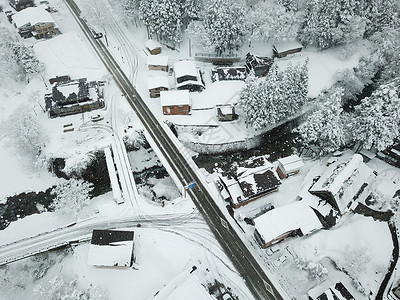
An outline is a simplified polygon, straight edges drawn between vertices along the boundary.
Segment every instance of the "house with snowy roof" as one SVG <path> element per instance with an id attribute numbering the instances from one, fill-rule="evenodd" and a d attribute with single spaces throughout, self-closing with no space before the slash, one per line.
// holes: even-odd
<path id="1" fill-rule="evenodd" d="M 280 43 L 275 43 L 273 46 L 273 53 L 274 57 L 281 58 L 285 57 L 292 54 L 301 52 L 303 47 L 301 43 L 295 40 L 291 41 L 287 41 Z"/>
<path id="2" fill-rule="evenodd" d="M 134 231 L 105 230 L 93 230 L 88 257 L 88 263 L 89 265 L 105 267 L 129 267 L 133 264 L 134 250 Z"/>
<path id="3" fill-rule="evenodd" d="M 168 70 L 168 56 L 156 55 L 155 56 L 151 55 L 149 57 L 148 55 L 147 61 L 148 69 L 151 70 L 159 71 L 163 71 L 167 72 Z"/>
<path id="4" fill-rule="evenodd" d="M 245 164 L 242 166 L 233 168 L 221 174 L 220 177 L 222 183 L 230 196 L 229 200 L 234 208 L 237 208 L 268 194 L 277 191 L 281 183 L 277 175 L 274 170 L 273 165 L 263 157 L 254 159 L 252 163 Z"/>
<path id="5" fill-rule="evenodd" d="M 160 97 L 160 92 L 169 90 L 169 84 L 168 77 L 164 76 L 155 76 L 153 77 L 149 77 L 148 80 L 148 88 L 150 95 L 151 98 L 156 98 Z"/>
<path id="6" fill-rule="evenodd" d="M 151 53 L 149 54 L 156 55 L 161 53 L 161 44 L 155 41 L 150 39 L 145 42 L 146 49 Z"/>
<path id="7" fill-rule="evenodd" d="M 331 299 L 340 300 L 359 300 L 358 296 L 358 293 L 353 286 L 348 277 L 340 273 L 334 274 L 333 278 L 329 278 L 320 284 L 308 291 L 308 296 L 310 300 L 327 300 Z"/>
<path id="8" fill-rule="evenodd" d="M 278 159 L 278 163 L 277 172 L 280 178 L 283 179 L 295 174 L 299 173 L 300 169 L 304 164 L 302 160 L 299 156 L 295 155 L 290 155 L 290 156 Z"/>
<path id="9" fill-rule="evenodd" d="M 172 91 L 160 91 L 160 101 L 162 109 L 164 115 L 186 115 L 190 113 L 191 104 L 191 100 L 190 96 L 189 91 L 185 90 L 179 91 L 176 90 Z"/>
<path id="10" fill-rule="evenodd" d="M 52 118 L 75 114 L 89 111 L 102 108 L 105 106 L 103 95 L 103 91 L 100 83 L 96 81 L 88 82 L 86 78 L 77 79 L 55 83 L 52 88 L 52 93 L 45 95 L 45 99 L 46 109 L 49 113 L 49 117 Z"/>
<path id="11" fill-rule="evenodd" d="M 14 26 L 18 29 L 19 33 L 22 37 L 27 38 L 33 36 L 38 39 L 45 38 L 49 38 L 54 36 L 60 33 L 52 16 L 42 7 L 29 7 L 17 13 L 12 16 Z"/>
<path id="12" fill-rule="evenodd" d="M 16 11 L 20 11 L 28 7 L 34 7 L 35 5 L 33 0 L 9 0 L 9 2 L 10 6 L 14 8 Z"/>
<path id="13" fill-rule="evenodd" d="M 354 154 L 350 159 L 347 157 L 341 157 L 332 163 L 329 164 L 324 172 L 309 190 L 310 193 L 315 195 L 328 202 L 342 214 L 348 211 L 352 205 L 363 201 L 367 196 L 368 192 L 368 188 L 376 176 L 373 170 L 368 167 L 363 161 L 362 155 Z"/>
<path id="14" fill-rule="evenodd" d="M 296 201 L 294 203 L 267 211 L 266 213 L 254 219 L 255 229 L 254 235 L 259 244 L 264 248 L 268 247 L 281 241 L 290 236 L 302 236 L 307 235 L 323 227 L 315 211 L 308 205 L 301 201 Z"/>
<path id="15" fill-rule="evenodd" d="M 179 90 L 188 90 L 191 92 L 197 91 L 201 91 L 204 89 L 204 85 L 202 81 L 200 73 L 196 66 L 194 61 L 182 60 L 175 63 L 173 67 L 176 81 L 176 88 Z"/>

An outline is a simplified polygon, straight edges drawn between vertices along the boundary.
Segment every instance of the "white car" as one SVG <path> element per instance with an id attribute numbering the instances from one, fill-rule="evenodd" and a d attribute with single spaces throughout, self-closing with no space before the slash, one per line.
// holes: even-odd
<path id="1" fill-rule="evenodd" d="M 230 295 L 229 293 L 225 293 L 222 297 L 223 300 L 233 300 Z"/>
<path id="2" fill-rule="evenodd" d="M 275 244 L 271 246 L 266 249 L 266 251 L 267 255 L 271 256 L 272 255 L 276 252 L 280 250 L 280 246 L 277 244 Z"/>
<path id="3" fill-rule="evenodd" d="M 91 116 L 91 121 L 96 122 L 104 119 L 104 117 L 100 115 L 95 115 L 97 116 Z"/>
<path id="4" fill-rule="evenodd" d="M 286 254 L 282 254 L 274 263 L 276 267 L 280 267 L 288 258 L 289 257 L 288 254 L 284 253 Z"/>

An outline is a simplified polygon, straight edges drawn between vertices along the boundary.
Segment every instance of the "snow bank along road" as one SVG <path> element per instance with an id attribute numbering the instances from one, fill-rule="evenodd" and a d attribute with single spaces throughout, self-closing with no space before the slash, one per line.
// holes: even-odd
<path id="1" fill-rule="evenodd" d="M 44 233 L 8 244 L 0 246 L 0 265 L 2 265 L 15 261 L 43 252 L 73 243 L 90 240 L 93 229 L 113 229 L 138 226 L 139 223 L 141 227 L 160 228 L 170 228 L 171 225 L 178 226 L 187 226 L 188 223 L 199 220 L 195 214 L 177 215 L 166 215 L 147 217 L 127 217 L 115 219 L 105 219 L 101 220 L 95 219 L 89 221 L 76 224 L 70 224 L 74 226 L 68 226 Z"/>
<path id="2" fill-rule="evenodd" d="M 185 158 L 148 108 L 129 80 L 119 66 L 100 39 L 95 40 L 90 30 L 87 25 L 80 17 L 80 11 L 73 0 L 64 0 L 87 37 L 102 61 L 110 72 L 132 108 L 136 113 L 146 129 L 173 170 L 184 186 L 193 181 L 198 185 L 187 192 L 204 218 L 221 246 L 243 278 L 248 288 L 256 299 L 269 300 L 278 300 L 283 299 L 277 289 L 272 283 L 254 257 L 242 241 L 239 236 L 226 219 L 225 216 L 215 203 L 207 189 L 202 183 L 196 172 L 192 169 Z"/>

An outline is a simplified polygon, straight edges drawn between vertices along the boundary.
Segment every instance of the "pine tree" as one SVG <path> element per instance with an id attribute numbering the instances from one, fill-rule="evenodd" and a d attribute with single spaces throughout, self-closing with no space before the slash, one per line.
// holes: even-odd
<path id="1" fill-rule="evenodd" d="M 311 114 L 304 123 L 299 126 L 299 132 L 306 146 L 316 147 L 316 155 L 324 155 L 328 153 L 333 152 L 340 148 L 345 143 L 344 126 L 341 116 L 342 111 L 341 104 L 341 99 L 343 90 L 339 88 L 327 95 L 322 95 L 317 99 L 321 104 L 319 109 Z"/>
<path id="2" fill-rule="evenodd" d="M 399 109 L 400 105 L 400 78 L 399 78 L 381 86 L 369 97 L 363 99 L 360 105 L 356 106 L 351 129 L 354 140 L 363 144 L 364 148 L 370 149 L 369 148 L 374 147 L 380 151 L 393 144 L 395 138 L 399 137 L 400 133 L 400 113 Z"/>
<path id="3" fill-rule="evenodd" d="M 247 30 L 246 25 L 246 9 L 244 0 L 219 0 L 209 2 L 205 9 L 205 14 L 203 22 L 205 30 L 207 34 L 208 44 L 213 46 L 216 53 L 220 55 L 224 52 L 229 51 L 231 54 L 234 50 L 238 50 L 243 43 L 245 34 Z"/>
<path id="4" fill-rule="evenodd" d="M 285 40 L 292 40 L 296 38 L 300 23 L 300 14 L 293 10 L 288 10 L 283 6 L 270 0 L 268 1 L 264 1 L 257 4 L 257 9 L 253 9 L 249 11 L 249 26 L 251 29 L 251 38 L 254 40 L 261 40 L 269 42 L 275 42 Z"/>
<path id="5" fill-rule="evenodd" d="M 31 109 L 26 105 L 19 105 L 14 111 L 4 123 L 3 122 L 2 130 L 12 143 L 15 149 L 22 154 L 34 159 L 34 160 L 39 157 L 47 142 L 47 135 L 45 130 Z"/>
<path id="6" fill-rule="evenodd" d="M 352 42 L 363 37 L 365 26 L 364 18 L 361 16 L 357 16 L 355 10 L 357 2 L 356 0 L 337 1 L 327 0 L 311 0 L 307 7 L 304 20 L 300 30 L 299 37 L 304 45 L 314 45 L 321 49 L 325 49 L 337 45 Z"/>
<path id="7" fill-rule="evenodd" d="M 28 82 L 29 82 L 30 78 L 36 74 L 42 73 L 44 70 L 44 65 L 36 57 L 32 47 L 28 47 L 20 43 L 12 44 L 12 49 L 13 57 L 23 72 Z"/>
<path id="8" fill-rule="evenodd" d="M 139 14 L 140 20 L 144 23 L 147 28 L 149 37 L 156 37 L 158 40 L 172 43 L 174 45 L 180 44 L 181 38 L 182 22 L 181 9 L 178 1 L 174 0 L 153 0 L 151 1 L 141 1 L 139 7 Z"/>
<path id="9" fill-rule="evenodd" d="M 89 200 L 89 196 L 90 192 L 93 188 L 93 185 L 90 183 L 80 179 L 76 179 L 72 178 L 59 184 L 53 189 L 51 193 L 56 196 L 51 206 L 52 209 L 61 211 L 65 213 L 73 215 L 76 218 L 81 210 L 86 206 Z"/>

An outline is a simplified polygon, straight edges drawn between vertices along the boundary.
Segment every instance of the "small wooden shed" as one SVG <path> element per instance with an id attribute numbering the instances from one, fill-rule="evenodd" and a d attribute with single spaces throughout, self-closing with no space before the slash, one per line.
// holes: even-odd
<path id="1" fill-rule="evenodd" d="M 151 55 L 153 56 L 149 56 L 147 60 L 148 69 L 151 70 L 158 70 L 167 72 L 168 70 L 168 56 L 163 56 L 159 55 L 155 56 Z"/>
<path id="2" fill-rule="evenodd" d="M 146 41 L 145 44 L 146 47 L 149 52 L 153 55 L 160 54 L 161 52 L 161 44 L 155 41 L 150 39 L 151 40 Z"/>

